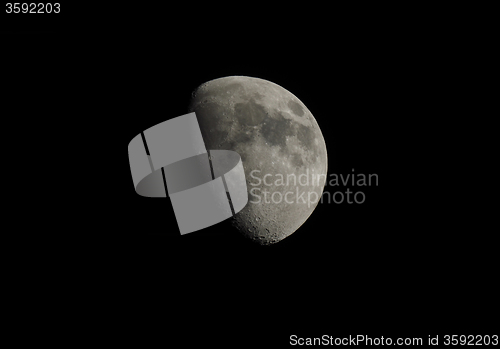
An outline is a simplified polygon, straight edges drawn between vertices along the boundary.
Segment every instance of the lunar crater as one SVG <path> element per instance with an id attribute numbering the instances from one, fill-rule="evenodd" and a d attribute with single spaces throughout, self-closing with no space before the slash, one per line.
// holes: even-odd
<path id="1" fill-rule="evenodd" d="M 301 117 L 304 116 L 304 111 L 301 105 L 298 103 L 292 100 L 290 100 L 287 105 L 293 113 Z"/>

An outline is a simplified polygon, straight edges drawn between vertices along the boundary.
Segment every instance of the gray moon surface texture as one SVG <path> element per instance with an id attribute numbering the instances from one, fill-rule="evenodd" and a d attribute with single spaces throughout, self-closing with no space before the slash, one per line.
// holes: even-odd
<path id="1" fill-rule="evenodd" d="M 228 76 L 203 83 L 193 91 L 189 105 L 189 112 L 195 112 L 204 138 L 206 148 L 210 150 L 233 150 L 240 154 L 245 172 L 249 200 L 246 206 L 232 218 L 232 226 L 248 238 L 262 245 L 269 245 L 280 241 L 294 233 L 309 217 L 317 205 L 323 191 L 327 173 L 327 151 L 322 133 L 313 115 L 299 99 L 282 87 L 269 81 L 253 77 L 239 76 Z"/>

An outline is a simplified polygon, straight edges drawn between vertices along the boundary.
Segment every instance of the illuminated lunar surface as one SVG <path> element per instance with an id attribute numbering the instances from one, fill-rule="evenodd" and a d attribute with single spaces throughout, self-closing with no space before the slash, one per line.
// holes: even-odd
<path id="1" fill-rule="evenodd" d="M 279 85 L 263 79 L 241 76 L 230 76 L 209 81 L 201 85 L 193 92 L 189 106 L 189 112 L 195 111 L 207 149 L 222 150 L 226 149 L 238 152 L 242 159 L 246 178 L 249 201 L 245 208 L 232 218 L 232 226 L 248 238 L 263 245 L 273 244 L 284 239 L 296 231 L 310 216 L 322 194 L 327 172 L 327 153 L 324 139 L 316 120 L 304 104 L 291 93 Z"/>

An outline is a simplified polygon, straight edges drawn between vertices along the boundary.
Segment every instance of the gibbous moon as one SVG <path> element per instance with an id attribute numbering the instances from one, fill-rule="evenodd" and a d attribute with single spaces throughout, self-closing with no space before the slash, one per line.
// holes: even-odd
<path id="1" fill-rule="evenodd" d="M 241 156 L 247 182 L 248 200 L 247 206 L 232 218 L 232 225 L 246 237 L 263 245 L 273 244 L 284 239 L 296 231 L 312 213 L 321 197 L 326 180 L 327 170 L 327 152 L 324 139 L 316 120 L 304 104 L 294 95 L 279 85 L 263 79 L 243 76 L 230 76 L 208 81 L 194 90 L 189 105 L 189 112 L 195 111 L 207 149 L 236 151 Z"/>

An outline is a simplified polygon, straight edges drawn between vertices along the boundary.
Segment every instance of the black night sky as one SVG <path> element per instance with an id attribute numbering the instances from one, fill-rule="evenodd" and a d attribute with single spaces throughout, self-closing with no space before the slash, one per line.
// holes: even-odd
<path id="1" fill-rule="evenodd" d="M 414 140 L 425 142 L 418 131 L 428 110 L 423 101 L 435 98 L 427 89 L 434 68 L 422 30 L 400 30 L 404 18 L 392 26 L 376 20 L 366 21 L 355 15 L 345 18 L 333 12 L 331 22 L 319 21 L 291 27 L 272 19 L 256 20 L 252 28 L 242 19 L 223 23 L 193 19 L 181 25 L 156 20 L 133 20 L 131 8 L 115 15 L 115 21 L 104 21 L 105 14 L 83 17 L 72 12 L 55 21 L 4 22 L 2 57 L 6 57 L 12 78 L 5 83 L 17 106 L 15 119 L 29 122 L 36 150 L 47 149 L 48 162 L 39 154 L 35 168 L 60 174 L 50 182 L 51 197 L 41 183 L 35 189 L 45 191 L 48 198 L 41 211 L 37 232 L 26 229 L 16 246 L 23 257 L 17 265 L 47 289 L 65 284 L 64 298 L 77 309 L 88 307 L 132 323 L 139 318 L 159 326 L 166 336 L 184 338 L 177 331 L 195 325 L 212 332 L 197 339 L 201 343 L 218 338 L 212 327 L 259 345 L 267 338 L 274 346 L 287 346 L 290 334 L 335 334 L 334 318 L 352 333 L 375 328 L 388 333 L 395 327 L 383 327 L 378 316 L 398 319 L 418 309 L 432 309 L 429 300 L 445 296 L 440 271 L 458 253 L 446 248 L 449 235 L 441 225 L 433 225 L 428 219 L 434 212 L 426 208 L 427 193 L 418 178 L 426 161 Z M 243 75 L 272 81 L 293 93 L 309 108 L 322 130 L 328 153 L 328 174 L 378 174 L 378 186 L 348 188 L 365 192 L 365 203 L 320 203 L 306 222 L 295 233 L 277 244 L 261 247 L 233 232 L 226 222 L 180 237 L 170 201 L 140 197 L 134 191 L 128 160 L 127 145 L 139 132 L 167 119 L 186 114 L 191 91 L 204 82 L 229 75 Z M 326 191 L 346 191 L 347 186 L 326 187 Z M 217 326 L 216 314 L 225 319 Z M 237 327 L 237 332 L 229 331 L 226 326 Z M 370 317 L 370 325 L 361 324 Z"/>

